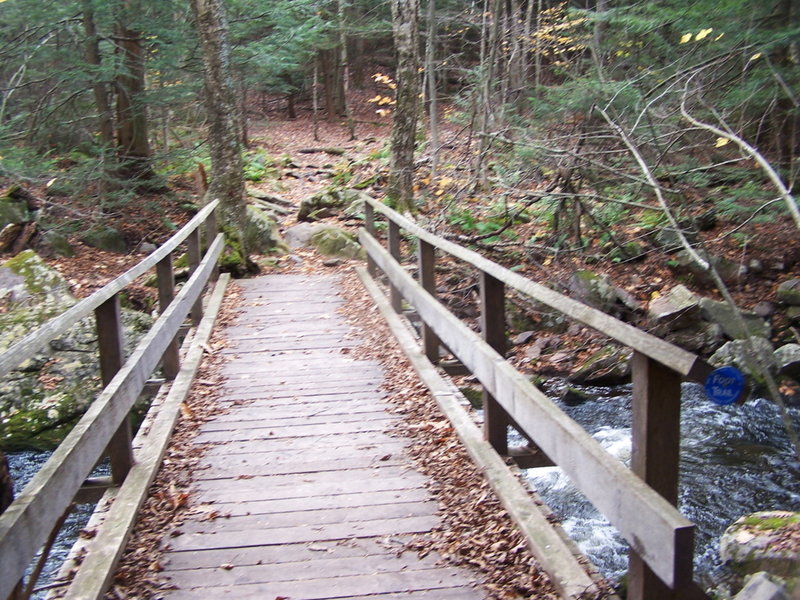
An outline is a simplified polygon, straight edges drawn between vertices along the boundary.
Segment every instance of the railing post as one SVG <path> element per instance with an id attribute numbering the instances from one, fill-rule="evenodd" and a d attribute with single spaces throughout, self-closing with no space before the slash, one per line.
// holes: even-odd
<path id="1" fill-rule="evenodd" d="M 219 209 L 219 204 L 208 216 L 205 222 L 206 249 L 212 244 L 219 232 L 217 213 Z M 219 276 L 219 269 L 217 265 L 210 275 L 209 282 L 213 283 L 217 281 Z"/>
<path id="2" fill-rule="evenodd" d="M 365 202 L 364 209 L 365 207 L 365 229 L 372 237 L 377 238 L 374 218 L 374 207 L 369 202 Z M 377 277 L 377 266 L 374 260 L 368 256 L 367 259 L 367 268 L 368 272 L 371 277 Z"/>
<path id="3" fill-rule="evenodd" d="M 652 488 L 673 505 L 677 505 L 678 489 L 680 437 L 680 377 L 676 372 L 638 352 L 634 352 L 632 362 L 633 395 L 632 406 L 632 450 L 631 469 Z M 659 579 L 636 553 L 631 550 L 629 562 L 627 599 L 632 600 L 676 600 L 680 591 L 671 590 Z M 690 553 L 694 550 L 690 547 L 681 550 Z"/>
<path id="4" fill-rule="evenodd" d="M 102 385 L 107 386 L 124 364 L 124 342 L 119 298 L 119 294 L 116 294 L 95 309 L 96 328 L 98 335 L 99 357 Z M 122 422 L 108 444 L 107 449 L 111 465 L 112 481 L 118 485 L 122 483 L 133 464 L 133 456 L 131 442 L 132 436 L 129 415 Z"/>
<path id="5" fill-rule="evenodd" d="M 388 249 L 391 256 L 399 263 L 401 259 L 400 238 L 400 226 L 389 218 L 388 225 Z M 394 285 L 390 283 L 390 297 L 391 305 L 395 312 L 402 313 L 402 298 L 400 292 Z"/>
<path id="6" fill-rule="evenodd" d="M 484 340 L 495 350 L 502 355 L 505 353 L 505 304 L 504 283 L 481 270 L 480 277 L 480 297 L 481 303 L 480 324 Z M 484 437 L 500 455 L 508 455 L 508 442 L 507 429 L 510 422 L 507 414 L 494 397 L 484 389 L 483 394 L 484 426 Z"/>
<path id="7" fill-rule="evenodd" d="M 435 273 L 435 246 L 419 238 L 418 243 L 418 268 L 420 285 L 430 294 L 435 297 L 436 296 Z M 439 362 L 439 354 L 440 340 L 429 326 L 423 321 L 421 330 L 422 336 L 423 350 L 429 361 L 435 364 Z"/>
<path id="8" fill-rule="evenodd" d="M 174 274 L 172 260 L 172 253 L 165 256 L 162 260 L 158 262 L 156 267 L 158 284 L 159 308 L 160 313 L 164 312 L 174 297 Z M 180 366 L 178 337 L 176 335 L 166 349 L 162 358 L 162 366 L 164 377 L 168 379 L 174 379 L 178 374 Z"/>
<path id="9" fill-rule="evenodd" d="M 187 239 L 187 250 L 189 269 L 190 275 L 194 273 L 201 261 L 200 232 L 199 228 L 193 231 Z M 194 326 L 198 326 L 203 316 L 203 311 L 202 296 L 200 296 L 193 306 L 190 312 L 192 322 Z"/>

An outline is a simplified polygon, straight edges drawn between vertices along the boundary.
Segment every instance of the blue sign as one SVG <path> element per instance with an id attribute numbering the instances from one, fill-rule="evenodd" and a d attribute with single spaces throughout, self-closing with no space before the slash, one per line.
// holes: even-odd
<path id="1" fill-rule="evenodd" d="M 744 377 L 740 371 L 734 367 L 730 366 L 724 366 L 713 371 L 707 378 L 705 384 L 705 389 L 706 393 L 711 400 L 717 404 L 722 405 L 728 405 L 734 403 L 741 395 L 745 386 L 745 382 Z"/>

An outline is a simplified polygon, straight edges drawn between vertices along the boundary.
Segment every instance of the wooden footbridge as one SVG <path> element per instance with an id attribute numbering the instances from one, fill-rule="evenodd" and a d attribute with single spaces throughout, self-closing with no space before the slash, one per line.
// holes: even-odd
<path id="1" fill-rule="evenodd" d="M 699 358 L 505 269 L 475 253 L 437 237 L 379 203 L 369 201 L 360 240 L 369 255 L 367 267 L 356 270 L 422 381 L 426 384 L 563 598 L 615 598 L 601 588 L 581 557 L 506 463 L 511 455 L 524 464 L 557 464 L 631 545 L 628 599 L 646 600 L 707 598 L 692 580 L 693 525 L 676 510 L 681 380 L 702 380 L 710 369 Z M 427 479 L 410 467 L 403 440 L 390 434 L 396 416 L 388 410 L 380 365 L 348 352 L 360 343 L 341 316 L 336 276 L 267 275 L 241 282 L 241 312 L 226 329 L 224 380 L 218 391 L 222 410 L 203 425 L 194 443 L 210 443 L 195 472 L 192 502 L 197 509 L 166 540 L 161 575 L 173 583 L 163 598 L 411 599 L 479 599 L 487 596 L 470 572 L 447 565 L 432 552 L 423 558 L 402 549 L 406 539 L 439 526 L 438 508 L 427 488 Z M 56 598 L 103 598 L 157 470 L 207 344 L 228 280 L 215 270 L 224 242 L 215 225 L 215 201 L 144 261 L 0 355 L 0 375 L 5 375 L 84 317 L 96 316 L 104 390 L 51 458 L 0 517 L 0 599 L 25 597 L 26 571 L 70 504 L 101 499 L 91 526 L 98 534 L 85 541 L 52 589 Z M 631 471 L 620 464 L 504 359 L 506 293 L 511 291 L 537 300 L 633 349 L 633 457 Z M 478 270 L 481 282 L 481 335 L 472 331 L 435 299 L 436 250 L 452 255 Z M 134 280 L 154 267 L 158 275 L 161 315 L 130 357 L 123 356 L 118 295 Z M 485 417 L 482 432 L 464 409 L 461 396 L 437 365 L 444 347 L 484 386 Z M 158 373 L 164 382 L 137 436 L 132 437 L 127 417 L 134 402 Z M 192 275 L 176 294 L 171 258 L 185 247 Z M 402 264 L 402 235 L 416 248 L 416 277 Z M 91 469 L 106 455 L 111 459 L 111 477 L 91 480 Z M 525 450 L 508 447 L 508 426 L 515 428 L 530 441 Z M 375 213 L 387 218 L 385 249 L 376 235 Z M 420 340 L 402 315 L 406 307 L 421 320 Z M 227 518 L 208 519 L 202 506 Z M 377 280 L 388 282 L 388 299 Z"/>

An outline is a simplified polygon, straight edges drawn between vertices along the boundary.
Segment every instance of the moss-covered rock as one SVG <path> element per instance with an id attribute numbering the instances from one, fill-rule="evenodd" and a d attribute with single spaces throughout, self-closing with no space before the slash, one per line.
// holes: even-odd
<path id="1" fill-rule="evenodd" d="M 297 217 L 298 221 L 314 221 L 335 215 L 344 209 L 349 214 L 363 212 L 363 202 L 367 194 L 361 190 L 346 188 L 330 188 L 302 200 L 299 208 Z"/>
<path id="2" fill-rule="evenodd" d="M 277 223 L 274 219 L 263 210 L 252 205 L 247 205 L 247 212 L 248 221 L 245 233 L 245 245 L 249 252 L 253 254 L 261 254 L 274 251 L 285 251 L 287 248 L 285 243 L 280 236 Z"/>
<path id="3" fill-rule="evenodd" d="M 364 251 L 354 236 L 345 230 L 332 226 L 328 226 L 319 230 L 312 235 L 310 239 L 310 243 L 319 253 L 325 256 L 331 256 L 350 259 L 357 258 L 364 258 Z"/>
<path id="4" fill-rule="evenodd" d="M 127 245 L 119 232 L 114 228 L 105 226 L 101 226 L 90 230 L 84 234 L 81 238 L 83 242 L 92 247 L 102 250 L 119 253 L 127 253 Z"/>
<path id="5" fill-rule="evenodd" d="M 35 356 L 25 361 L 0 381 L 0 448 L 10 450 L 50 448 L 59 442 L 96 396 L 100 388 L 100 378 L 97 360 L 97 336 L 94 318 L 87 317 L 73 326 L 67 333 L 53 340 Z M 32 251 L 25 251 L 0 266 L 0 292 L 5 310 L 0 316 L 0 351 L 4 350 L 51 318 L 57 316 L 77 301 L 69 292 L 66 282 Z M 143 313 L 122 309 L 126 355 L 130 354 L 152 323 L 152 319 Z"/>
<path id="6" fill-rule="evenodd" d="M 727 529 L 720 540 L 720 558 L 740 574 L 748 574 L 763 571 L 782 578 L 797 579 L 800 575 L 800 554 L 795 546 L 790 540 L 795 539 L 800 529 L 800 513 L 787 511 L 764 511 L 742 517 Z"/>
<path id="7" fill-rule="evenodd" d="M 631 373 L 630 361 L 632 353 L 629 349 L 607 346 L 594 354 L 581 366 L 579 370 L 569 376 L 569 381 L 576 383 L 590 385 L 616 385 L 630 381 Z"/>
<path id="8" fill-rule="evenodd" d="M 727 303 L 713 300 L 709 298 L 701 298 L 700 303 L 701 313 L 705 320 L 720 325 L 725 335 L 732 339 L 743 339 L 753 336 L 769 338 L 771 333 L 770 325 L 755 313 L 748 311 L 738 311 L 745 324 L 744 328 L 736 315 L 736 310 Z"/>
<path id="9" fill-rule="evenodd" d="M 791 306 L 800 306 L 800 279 L 791 279 L 781 283 L 777 290 L 777 300 L 782 303 Z"/>

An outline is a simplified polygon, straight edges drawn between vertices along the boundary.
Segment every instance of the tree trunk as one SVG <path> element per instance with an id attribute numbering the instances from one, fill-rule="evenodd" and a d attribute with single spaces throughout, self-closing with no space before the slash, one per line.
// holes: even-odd
<path id="1" fill-rule="evenodd" d="M 247 221 L 240 139 L 240 123 L 230 64 L 230 48 L 228 40 L 228 29 L 223 0 L 191 0 L 197 25 L 204 63 L 204 94 L 209 123 L 209 146 L 211 158 L 211 182 L 206 196 L 209 200 L 220 199 L 222 220 L 242 244 L 242 259 L 246 261 L 243 235 Z"/>
<path id="2" fill-rule="evenodd" d="M 145 83 L 145 67 L 141 33 L 126 26 L 126 16 L 135 8 L 133 0 L 123 0 L 114 28 L 118 53 L 121 55 L 121 68 L 116 77 L 116 93 L 117 145 L 120 164 L 118 172 L 125 179 L 149 180 L 154 178 L 151 163 L 151 151 L 148 138 L 147 112 L 144 99 Z"/>
<path id="3" fill-rule="evenodd" d="M 112 148 L 114 144 L 114 129 L 111 106 L 109 101 L 108 88 L 105 82 L 96 80 L 91 84 L 98 113 L 98 128 L 101 142 L 106 149 Z M 86 60 L 89 65 L 99 70 L 101 62 L 98 39 L 91 0 L 83 0 L 83 23 L 86 36 Z"/>
<path id="4" fill-rule="evenodd" d="M 414 152 L 420 90 L 418 44 L 418 17 L 419 5 L 418 0 L 392 0 L 393 29 L 395 44 L 397 71 L 397 92 L 391 139 L 391 158 L 389 182 L 387 196 L 401 210 L 412 211 L 414 206 L 413 192 Z"/>
<path id="5" fill-rule="evenodd" d="M 341 87 L 342 101 L 342 105 L 351 141 L 356 139 L 355 130 L 355 123 L 353 119 L 348 97 L 349 91 L 349 70 L 347 46 L 346 21 L 345 5 L 344 0 L 338 0 L 338 13 L 340 45 L 340 65 L 342 81 Z"/>
<path id="6" fill-rule="evenodd" d="M 436 30 L 435 15 L 435 0 L 428 0 L 427 22 L 427 37 L 425 63 L 424 71 L 426 76 L 429 110 L 429 120 L 431 155 L 431 178 L 435 178 L 437 173 L 440 145 L 438 115 L 438 104 L 436 84 L 435 51 Z"/>

